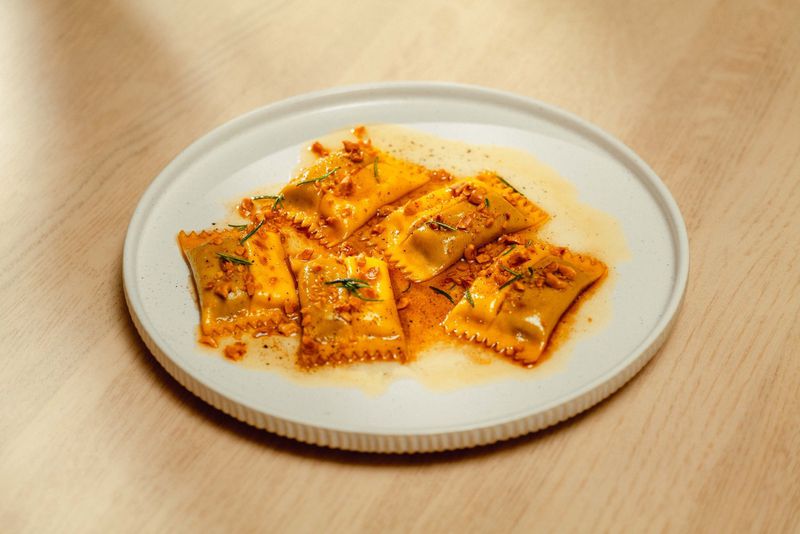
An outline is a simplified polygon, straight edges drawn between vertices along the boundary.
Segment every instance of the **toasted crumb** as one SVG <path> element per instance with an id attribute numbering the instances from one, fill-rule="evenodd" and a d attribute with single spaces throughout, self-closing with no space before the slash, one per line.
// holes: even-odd
<path id="1" fill-rule="evenodd" d="M 224 348 L 224 353 L 225 357 L 234 361 L 238 361 L 244 358 L 247 351 L 247 345 L 242 342 L 236 342 Z"/>

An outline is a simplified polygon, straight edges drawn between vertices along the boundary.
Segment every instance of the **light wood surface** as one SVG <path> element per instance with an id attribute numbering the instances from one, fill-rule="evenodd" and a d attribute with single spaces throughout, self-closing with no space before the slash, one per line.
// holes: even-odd
<path id="1" fill-rule="evenodd" d="M 0 337 L 4 344 L 0 380 L 0 531 L 387 531 L 599 531 L 798 532 L 800 525 L 800 46 L 800 4 L 796 1 L 722 1 L 372 2 L 215 2 L 6 0 L 0 7 Z M 371 456 L 309 447 L 244 426 L 207 406 L 177 385 L 152 359 L 130 323 L 121 286 L 121 251 L 127 223 L 140 195 L 160 170 L 191 141 L 219 124 L 253 108 L 306 91 L 351 83 L 407 79 L 436 79 L 486 85 L 545 100 L 584 116 L 624 140 L 663 177 L 684 213 L 691 240 L 692 265 L 686 301 L 670 340 L 643 372 L 609 400 L 573 420 L 531 436 L 476 450 L 406 457 Z"/>

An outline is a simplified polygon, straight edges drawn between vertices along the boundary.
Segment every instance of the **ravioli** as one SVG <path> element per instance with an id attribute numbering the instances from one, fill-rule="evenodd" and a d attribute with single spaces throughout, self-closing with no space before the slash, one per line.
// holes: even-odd
<path id="1" fill-rule="evenodd" d="M 564 314 L 582 293 L 605 275 L 607 269 L 603 263 L 595 259 L 574 254 L 562 248 L 536 243 L 500 257 L 480 276 L 473 282 L 468 291 L 449 313 L 442 324 L 449 334 L 483 344 L 523 364 L 530 365 L 536 362 L 544 351 L 553 332 Z"/>
<path id="2" fill-rule="evenodd" d="M 464 255 L 504 234 L 530 228 L 538 228 L 548 220 L 547 214 L 496 176 L 486 173 L 474 178 L 465 179 L 408 202 L 387 216 L 382 226 L 382 234 L 377 242 L 384 248 L 389 259 L 412 281 L 419 282 L 432 278 L 456 262 Z"/>
<path id="3" fill-rule="evenodd" d="M 295 225 L 305 229 L 327 246 L 339 244 L 350 236 L 376 214 L 379 208 L 394 201 L 430 180 L 429 170 L 421 166 L 395 158 L 363 142 L 358 143 L 344 142 L 345 150 L 330 153 L 307 168 L 282 189 L 280 195 L 283 212 Z"/>
<path id="4" fill-rule="evenodd" d="M 221 231 L 181 232 L 178 237 L 180 246 L 191 268 L 200 305 L 202 334 L 206 337 L 205 341 L 213 345 L 210 338 L 217 336 L 249 331 L 265 334 L 278 333 L 288 335 L 298 331 L 298 300 L 293 279 L 287 265 L 280 234 L 251 226 L 249 232 L 230 230 Z M 243 237 L 250 235 L 242 244 Z"/>
<path id="5" fill-rule="evenodd" d="M 349 363 L 360 361 L 391 360 L 406 362 L 405 340 L 396 307 L 387 265 L 380 259 L 360 255 L 345 257 L 319 257 L 305 261 L 292 257 L 291 264 L 297 280 L 302 316 L 302 335 L 297 363 L 302 367 L 309 368 L 323 365 Z"/>

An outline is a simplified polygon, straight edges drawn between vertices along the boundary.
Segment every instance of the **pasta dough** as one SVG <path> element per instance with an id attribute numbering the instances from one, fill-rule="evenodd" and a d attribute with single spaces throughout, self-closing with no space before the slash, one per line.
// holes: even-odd
<path id="1" fill-rule="evenodd" d="M 345 150 L 332 153 L 322 158 L 306 169 L 281 191 L 283 211 L 294 224 L 306 229 L 324 244 L 330 246 L 340 243 L 373 217 L 381 206 L 394 201 L 427 182 L 431 178 L 424 167 L 400 160 L 363 143 L 345 143 Z"/>
<path id="2" fill-rule="evenodd" d="M 279 234 L 261 229 L 256 231 L 243 243 L 241 242 L 246 233 L 232 230 L 180 233 L 177 239 L 190 266 L 196 287 L 201 310 L 201 330 L 206 337 L 254 330 L 263 333 L 278 332 L 287 335 L 297 331 L 298 300 L 293 280 L 287 265 Z"/>
<path id="3" fill-rule="evenodd" d="M 541 355 L 558 323 L 580 294 L 607 273 L 605 265 L 596 260 L 571 253 L 565 249 L 541 244 L 533 244 L 496 259 L 484 274 L 476 279 L 465 294 L 442 323 L 446 331 L 452 335 L 482 343 L 524 364 L 534 364 Z"/>
<path id="4" fill-rule="evenodd" d="M 383 226 L 383 234 L 380 242 L 385 248 L 387 255 L 409 279 L 419 282 L 432 278 L 456 262 L 465 254 L 504 234 L 542 225 L 548 218 L 546 213 L 504 183 L 496 175 L 484 174 L 479 177 L 463 180 L 434 191 L 418 199 L 410 201 L 387 216 Z"/>
<path id="5" fill-rule="evenodd" d="M 335 257 L 320 257 L 305 261 L 293 258 L 291 264 L 297 280 L 302 314 L 302 337 L 298 363 L 304 367 L 372 360 L 396 360 L 404 362 L 406 358 L 405 341 L 399 319 L 386 263 L 379 259 L 360 255 L 341 258 Z"/>

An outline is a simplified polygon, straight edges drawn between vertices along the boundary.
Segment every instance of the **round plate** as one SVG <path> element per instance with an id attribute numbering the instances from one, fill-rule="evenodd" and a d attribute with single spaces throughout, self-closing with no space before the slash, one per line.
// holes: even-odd
<path id="1" fill-rule="evenodd" d="M 665 339 L 682 300 L 688 275 L 688 240 L 681 214 L 664 184 L 642 160 L 615 138 L 573 115 L 538 101 L 483 88 L 439 83 L 390 83 L 341 88 L 295 97 L 246 114 L 214 130 L 191 145 L 163 170 L 143 195 L 132 218 L 124 246 L 123 277 L 128 306 L 139 333 L 160 364 L 184 386 L 210 404 L 247 423 L 301 441 L 337 448 L 378 452 L 418 452 L 470 447 L 514 437 L 552 425 L 591 407 L 618 389 L 646 364 Z M 306 387 L 272 372 L 251 370 L 205 353 L 196 344 L 197 309 L 187 289 L 188 270 L 177 249 L 175 237 L 180 228 L 203 228 L 227 215 L 225 203 L 266 184 L 286 182 L 304 143 L 336 130 L 370 122 L 400 124 L 451 139 L 524 148 L 572 182 L 585 202 L 618 218 L 630 249 L 631 260 L 618 267 L 612 299 L 613 315 L 605 329 L 578 344 L 562 370 L 535 381 L 504 380 L 447 391 L 434 391 L 411 379 L 395 381 L 383 395 L 370 397 L 358 389 L 343 387 Z M 258 167 L 258 175 L 240 171 Z"/>

